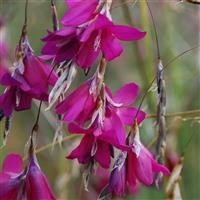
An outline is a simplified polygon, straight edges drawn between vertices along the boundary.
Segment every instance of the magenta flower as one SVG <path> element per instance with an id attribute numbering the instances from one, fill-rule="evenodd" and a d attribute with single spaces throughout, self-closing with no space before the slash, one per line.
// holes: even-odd
<path id="1" fill-rule="evenodd" d="M 0 172 L 0 199 L 9 200 L 13 200 L 22 199 L 22 190 L 24 177 L 23 168 L 23 163 L 22 159 L 19 155 L 15 154 L 9 154 L 5 159 L 3 163 L 2 172 Z"/>
<path id="2" fill-rule="evenodd" d="M 41 170 L 40 169 L 39 165 L 38 165 L 36 157 L 33 154 L 32 158 L 30 158 L 29 164 L 26 176 L 25 182 L 26 198 L 29 200 L 43 200 L 41 199 L 48 200 L 52 200 L 56 199 L 53 193 L 52 192 L 47 180 L 45 176 Z"/>
<path id="3" fill-rule="evenodd" d="M 79 86 L 76 90 L 66 97 L 64 101 L 57 105 L 56 110 L 57 114 L 63 114 L 63 121 L 67 122 L 71 122 L 75 121 L 82 125 L 88 120 L 92 117 L 96 109 L 96 115 L 98 115 L 98 104 L 103 104 L 98 101 L 98 86 L 94 84 L 96 84 L 96 80 L 97 79 L 93 78 Z M 102 109 L 100 111 L 105 111 L 107 117 L 111 111 L 115 113 L 125 125 L 130 125 L 132 124 L 137 111 L 136 108 L 127 107 L 134 102 L 139 92 L 139 87 L 134 83 L 129 83 L 121 88 L 113 95 L 108 87 L 103 87 L 103 95 L 102 99 L 106 99 Z M 145 113 L 140 110 L 138 117 L 138 125 L 145 117 Z"/>
<path id="4" fill-rule="evenodd" d="M 96 107 L 97 95 L 98 92 L 96 88 L 92 88 L 92 84 L 94 80 L 88 80 L 77 88 L 77 89 L 65 98 L 66 99 L 56 106 L 56 113 L 59 114 L 64 114 L 63 117 L 63 121 L 67 122 L 71 122 L 75 121 L 81 124 L 83 124 L 92 117 L 94 111 Z"/>
<path id="5" fill-rule="evenodd" d="M 113 24 L 110 13 L 111 2 L 109 1 L 87 0 L 83 1 L 79 0 L 75 2 L 70 0 L 65 2 L 69 5 L 69 9 L 64 16 L 62 20 L 63 25 L 67 26 L 58 31 L 54 32 L 50 32 L 43 40 L 46 43 L 42 50 L 43 57 L 48 59 L 52 59 L 57 64 L 64 61 L 66 62 L 72 61 L 82 68 L 87 69 L 91 67 L 98 57 L 101 51 L 104 58 L 108 61 L 110 61 L 117 57 L 121 55 L 123 49 L 120 43 L 120 40 L 127 41 L 132 41 L 142 39 L 146 33 L 139 30 L 135 28 L 127 26 Z"/>
<path id="6" fill-rule="evenodd" d="M 86 68 L 90 68 L 93 63 L 94 63 L 100 52 L 101 51 L 103 55 L 104 58 L 108 61 L 110 61 L 117 57 L 121 55 L 123 49 L 119 41 L 120 40 L 126 41 L 130 41 L 142 39 L 145 35 L 147 33 L 139 31 L 138 29 L 127 26 L 119 25 L 115 25 L 105 16 L 100 14 L 95 20 L 90 23 L 86 29 L 82 34 L 80 38 L 80 47 L 78 52 L 76 56 L 76 63 L 81 67 L 85 69 Z"/>
<path id="7" fill-rule="evenodd" d="M 3 75 L 1 79 L 1 83 L 7 87 L 4 93 L 0 97 L 0 107 L 3 111 L 5 116 L 10 116 L 14 108 L 17 111 L 31 108 L 31 103 L 33 98 L 40 100 L 47 101 L 48 99 L 48 85 L 54 85 L 57 79 L 57 77 L 50 67 L 37 57 L 33 55 L 33 52 L 27 40 L 25 40 L 23 44 L 23 57 L 19 55 L 20 53 L 18 48 L 16 53 L 17 57 L 17 61 L 14 65 L 14 70 L 12 73 L 8 72 Z"/>
<path id="8" fill-rule="evenodd" d="M 89 162 L 93 159 L 98 162 L 99 162 L 102 167 L 109 167 L 112 146 L 122 149 L 124 149 L 125 143 L 125 135 L 124 125 L 131 125 L 137 112 L 136 108 L 127 107 L 135 101 L 139 91 L 138 85 L 131 83 L 127 84 L 118 90 L 114 96 L 111 92 L 112 91 L 103 84 L 100 90 L 96 84 L 98 80 L 94 77 L 83 84 L 73 92 L 62 102 L 56 107 L 57 114 L 63 114 L 63 122 L 73 122 L 69 124 L 69 132 L 74 133 L 85 134 L 79 146 L 67 157 L 71 159 L 77 158 L 80 163 L 85 164 Z M 139 124 L 145 117 L 145 113 L 140 110 L 137 120 Z M 87 128 L 83 128 L 84 124 L 90 120 L 90 124 Z"/>
<path id="9" fill-rule="evenodd" d="M 116 161 L 111 174 L 109 183 L 108 188 L 110 192 L 114 195 L 118 196 L 122 196 L 126 194 L 127 188 L 133 193 L 137 192 L 137 183 L 138 181 L 143 184 L 147 186 L 151 185 L 153 182 L 155 173 L 161 172 L 165 175 L 169 175 L 170 173 L 168 169 L 164 166 L 157 163 L 150 151 L 143 146 L 140 140 L 139 136 L 139 132 L 134 136 L 133 140 L 130 145 L 130 149 L 126 152 L 121 153 Z M 122 181 L 117 181 L 120 179 Z"/>
<path id="10" fill-rule="evenodd" d="M 84 134 L 84 136 L 80 143 L 78 147 L 75 148 L 67 158 L 72 159 L 77 158 L 80 164 L 86 164 L 93 160 L 94 160 L 99 163 L 102 167 L 107 168 L 109 167 L 110 163 L 110 157 L 114 155 L 112 155 L 113 150 L 112 149 L 112 145 L 113 145 L 121 149 L 123 149 L 125 145 L 125 133 L 122 122 L 121 122 L 119 118 L 114 112 L 110 112 L 108 117 L 105 117 L 104 120 L 103 125 L 101 119 L 100 121 L 100 116 L 97 116 L 97 117 L 90 127 L 86 129 L 81 127 L 74 123 L 70 123 L 68 127 L 69 128 L 69 132 L 72 133 Z"/>
<path id="11" fill-rule="evenodd" d="M 40 169 L 35 156 L 34 154 L 30 159 L 29 162 L 27 169 L 23 170 L 23 162 L 21 156 L 17 154 L 9 154 L 5 159 L 3 163 L 3 166 L 2 171 L 0 174 L 0 199 L 9 200 L 27 199 L 30 200 L 43 200 L 41 199 L 50 200 L 54 200 L 55 198 L 51 190 L 47 180 L 46 178 Z"/>

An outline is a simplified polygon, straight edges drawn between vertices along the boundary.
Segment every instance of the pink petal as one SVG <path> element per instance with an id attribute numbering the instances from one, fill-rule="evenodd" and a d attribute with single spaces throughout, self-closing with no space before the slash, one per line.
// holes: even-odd
<path id="1" fill-rule="evenodd" d="M 110 158 L 110 151 L 109 144 L 100 140 L 97 140 L 97 151 L 95 155 L 95 159 L 101 166 L 105 168 L 109 168 L 111 159 Z"/>
<path id="2" fill-rule="evenodd" d="M 132 27 L 120 25 L 113 25 L 112 30 L 116 37 L 121 40 L 127 41 L 138 40 L 143 38 L 146 34 L 146 32 L 143 32 L 138 29 Z"/>
<path id="3" fill-rule="evenodd" d="M 122 106 L 127 106 L 134 102 L 135 102 L 136 99 L 139 93 L 139 86 L 134 83 L 129 83 L 125 85 L 118 90 L 113 97 L 113 101 L 118 103 L 122 103 L 124 105 Z"/>
<path id="4" fill-rule="evenodd" d="M 87 68 L 91 67 L 91 66 L 95 61 L 99 54 L 100 50 L 99 46 L 95 47 L 95 42 L 97 38 L 97 35 L 94 31 L 92 34 L 86 42 L 82 43 L 79 50 L 77 54 L 76 61 L 79 66 L 84 69 Z"/>
<path id="5" fill-rule="evenodd" d="M 164 166 L 158 163 L 154 158 L 152 154 L 147 148 L 143 146 L 143 152 L 145 152 L 145 153 L 149 158 L 150 159 L 151 159 L 152 164 L 152 168 L 153 172 L 161 172 L 165 175 L 169 175 L 170 173 L 170 172 L 167 167 Z"/>
<path id="6" fill-rule="evenodd" d="M 85 135 L 78 146 L 79 147 L 77 147 L 71 152 L 69 156 L 66 157 L 69 159 L 73 159 L 77 158 L 79 162 L 79 163 L 84 164 L 89 163 L 91 158 L 91 152 L 92 146 L 94 142 L 94 137 L 91 135 Z"/>
<path id="7" fill-rule="evenodd" d="M 20 192 L 22 187 L 22 183 L 20 179 L 14 178 L 9 180 L 8 180 L 5 182 L 1 182 L 0 180 L 0 199 L 3 200 L 13 200 L 24 199 L 20 196 Z"/>
<path id="8" fill-rule="evenodd" d="M 136 154 L 132 152 L 129 152 L 134 156 L 132 157 L 134 162 L 133 165 L 135 165 L 135 173 L 137 177 L 138 180 L 145 185 L 151 185 L 153 182 L 153 172 L 152 167 L 151 160 L 145 152 L 144 152 L 142 148 L 141 151 L 138 158 L 137 156 L 136 158 Z"/>
<path id="9" fill-rule="evenodd" d="M 162 165 L 157 163 L 156 160 L 153 159 L 152 161 L 152 165 L 153 171 L 159 173 L 157 172 L 161 172 L 165 175 L 170 175 L 170 172 L 168 168 Z"/>
<path id="10" fill-rule="evenodd" d="M 42 41 L 46 42 L 51 41 L 60 40 L 66 38 L 66 37 L 69 38 L 75 35 L 76 33 L 76 28 L 70 27 L 65 28 L 65 27 L 57 31 L 53 32 L 48 31 L 48 35 L 43 38 L 42 37 Z"/>
<path id="11" fill-rule="evenodd" d="M 4 160 L 2 170 L 5 173 L 14 173 L 18 174 L 22 172 L 23 166 L 23 161 L 20 155 L 18 154 L 9 154 Z"/>
<path id="12" fill-rule="evenodd" d="M 122 122 L 123 123 L 126 125 L 132 126 L 130 125 L 132 125 L 135 118 L 136 114 L 138 110 L 137 108 L 127 108 L 119 107 L 121 108 L 117 108 L 116 111 L 117 114 Z M 139 124 L 145 119 L 146 115 L 146 113 L 140 110 L 137 118 L 137 123 Z"/>
<path id="13" fill-rule="evenodd" d="M 128 188 L 132 191 L 131 192 L 135 193 L 137 191 L 136 180 L 135 167 L 135 163 L 134 163 L 135 161 L 132 153 L 128 153 L 127 164 L 127 184 Z"/>
<path id="14" fill-rule="evenodd" d="M 47 180 L 45 176 L 42 172 L 38 166 L 38 164 L 32 159 L 29 164 L 29 168 L 27 173 L 25 182 L 27 183 L 25 185 L 26 189 L 27 199 L 32 200 L 41 200 L 43 199 L 48 200 L 52 200 L 56 199 L 53 194 Z"/>
<path id="15" fill-rule="evenodd" d="M 25 69 L 24 76 L 28 84 L 30 85 L 31 89 L 31 94 L 34 95 L 35 98 L 40 99 L 43 97 L 41 96 L 47 95 L 48 91 L 48 75 L 46 74 L 46 70 L 43 69 L 46 67 L 37 57 L 30 55 L 29 55 L 25 57 L 24 61 Z"/>
<path id="16" fill-rule="evenodd" d="M 79 126 L 78 124 L 74 123 L 69 123 L 68 127 L 68 131 L 71 133 L 87 134 L 89 134 L 91 133 L 91 135 L 93 130 L 91 129 L 86 129 Z"/>
<path id="17" fill-rule="evenodd" d="M 61 21 L 62 24 L 66 26 L 75 26 L 80 25 L 89 20 L 93 17 L 94 17 L 96 8 L 97 8 L 98 2 L 97 0 L 85 0 L 83 4 L 83 2 L 77 3 L 69 3 L 71 1 L 68 1 L 68 2 L 70 6 L 70 9 L 66 12 Z"/>
<path id="18" fill-rule="evenodd" d="M 106 116 L 104 123 L 104 129 L 102 133 L 102 134 L 98 137 L 104 141 L 109 143 L 121 149 L 124 144 L 125 146 L 125 131 L 122 123 L 118 116 L 113 112 L 112 111 L 108 119 Z"/>
<path id="19" fill-rule="evenodd" d="M 113 36 L 111 32 L 107 31 L 103 31 L 101 38 L 101 49 L 103 54 L 106 59 L 106 60 L 110 61 L 119 56 L 120 56 L 123 51 L 123 49 L 120 43 L 119 44 L 119 40 L 114 36 Z"/>
<path id="20" fill-rule="evenodd" d="M 38 61 L 38 63 L 41 63 L 41 72 L 42 70 L 45 75 L 49 84 L 53 86 L 54 86 L 54 85 L 56 82 L 58 78 L 56 74 L 50 65 L 46 63 L 41 59 L 38 57 L 36 57 Z"/>
<path id="21" fill-rule="evenodd" d="M 90 94 L 89 95 L 90 80 L 89 82 L 87 81 L 81 85 L 74 91 L 68 96 L 67 95 L 66 99 L 56 106 L 56 113 L 59 114 L 65 114 L 63 120 L 67 122 L 74 121 L 78 115 L 82 112 L 84 108 L 85 102 Z"/>

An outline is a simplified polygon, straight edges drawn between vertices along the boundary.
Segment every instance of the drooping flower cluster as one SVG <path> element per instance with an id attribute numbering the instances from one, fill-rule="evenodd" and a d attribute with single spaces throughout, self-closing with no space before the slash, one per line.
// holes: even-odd
<path id="1" fill-rule="evenodd" d="M 105 58 L 104 60 L 103 58 L 94 76 L 80 86 L 63 100 L 56 108 L 57 113 L 63 115 L 63 121 L 69 123 L 69 131 L 72 133 L 76 133 L 85 134 L 80 144 L 68 157 L 69 159 L 77 158 L 81 164 L 85 164 L 91 162 L 93 159 L 101 164 L 103 167 L 108 168 L 110 164 L 110 159 L 112 146 L 123 148 L 125 145 L 126 136 L 125 131 L 125 125 L 131 125 L 137 111 L 137 109 L 128 107 L 128 106 L 135 101 L 138 94 L 139 89 L 137 85 L 133 83 L 130 83 L 124 86 L 113 95 L 108 87 L 104 84 L 102 79 L 104 75 L 106 64 Z M 145 118 L 145 113 L 140 110 L 138 118 L 138 124 Z M 86 122 L 90 124 L 86 128 L 85 126 Z"/>
<path id="2" fill-rule="evenodd" d="M 58 31 L 53 32 L 49 32 L 47 36 L 42 40 L 46 43 L 42 50 L 42 52 L 46 58 L 50 58 L 54 60 L 57 64 L 64 61 L 69 61 L 73 60 L 77 65 L 84 69 L 90 68 L 97 58 L 101 51 L 104 58 L 108 61 L 110 61 L 117 57 L 122 53 L 123 49 L 119 41 L 121 40 L 126 41 L 130 41 L 142 39 L 146 33 L 132 27 L 121 25 L 115 25 L 112 21 L 110 13 L 110 9 L 112 1 L 104 0 L 92 0 L 76 1 L 66 0 L 67 4 L 69 8 L 63 17 L 61 21 L 64 27 Z"/>
<path id="3" fill-rule="evenodd" d="M 23 171 L 23 162 L 21 156 L 17 154 L 9 154 L 5 159 L 3 163 L 2 170 L 0 173 L 0 199 L 7 200 L 16 200 L 20 199 L 35 200 L 52 200 L 56 199 L 54 195 L 51 190 L 47 180 L 45 176 L 41 170 L 39 166 L 35 155 L 32 155 L 26 168 Z"/>
<path id="4" fill-rule="evenodd" d="M 55 107 L 56 114 L 62 116 L 62 120 L 68 125 L 68 129 L 71 134 L 83 134 L 80 144 L 66 157 L 69 159 L 77 159 L 79 163 L 88 165 L 97 163 L 104 168 L 109 168 L 112 157 L 115 158 L 115 163 L 111 173 L 108 185 L 106 188 L 108 192 L 118 196 L 126 195 L 127 187 L 130 191 L 135 192 L 137 188 L 138 182 L 142 183 L 147 186 L 153 184 L 154 173 L 161 172 L 167 176 L 169 173 L 168 169 L 156 162 L 151 154 L 140 141 L 138 125 L 145 119 L 146 113 L 139 109 L 131 106 L 135 101 L 139 93 L 139 86 L 132 82 L 124 85 L 113 94 L 104 81 L 107 62 L 112 60 L 121 55 L 123 48 L 120 41 L 132 41 L 142 39 L 146 33 L 132 27 L 114 24 L 110 12 L 112 0 L 65 0 L 68 6 L 68 10 L 64 15 L 61 21 L 64 26 L 59 30 L 49 32 L 47 36 L 43 38 L 45 44 L 42 50 L 43 56 L 39 57 L 35 56 L 26 35 L 22 35 L 21 40 L 16 49 L 16 61 L 12 69 L 8 69 L 4 68 L 0 75 L 0 83 L 6 87 L 5 91 L 0 97 L 0 109 L 6 117 L 10 117 L 14 109 L 17 111 L 31 108 L 32 99 L 37 99 L 43 101 L 49 100 L 49 108 L 59 100 Z M 27 167 L 23 170 L 21 156 L 12 154 L 7 157 L 3 164 L 3 169 L 0 175 L 0 198 L 8 199 L 55 199 L 44 175 L 41 171 L 37 162 L 35 154 L 33 152 L 29 157 L 29 161 Z M 100 57 L 100 62 L 94 75 L 83 83 L 76 89 L 64 97 L 64 94 L 68 89 L 76 74 L 77 65 L 87 72 Z M 51 67 L 43 62 L 41 58 L 51 60 L 55 64 L 58 69 L 58 78 Z M 116 148 L 121 152 L 116 160 L 114 153 Z M 49 95 L 48 93 L 48 85 L 54 86 Z M 126 128 L 132 129 L 129 135 L 126 134 Z M 33 128 L 31 138 L 36 136 Z M 15 162 L 15 166 L 11 165 Z"/>

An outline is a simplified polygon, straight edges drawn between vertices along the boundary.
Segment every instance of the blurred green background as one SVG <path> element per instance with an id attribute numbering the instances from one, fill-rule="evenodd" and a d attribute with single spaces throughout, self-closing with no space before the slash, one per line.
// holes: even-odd
<path id="1" fill-rule="evenodd" d="M 140 85 L 142 95 L 153 78 L 155 74 L 156 58 L 157 52 L 153 27 L 145 1 L 141 0 L 135 1 L 125 1 L 115 0 L 112 9 L 113 21 L 118 24 L 134 25 L 147 32 L 147 36 L 143 41 L 124 43 L 125 50 L 121 57 L 109 64 L 106 75 L 106 82 L 114 91 L 125 83 L 133 81 Z M 149 3 L 153 13 L 158 33 L 161 55 L 164 65 L 181 52 L 192 47 L 200 42 L 200 6 L 174 0 L 150 0 Z M 200 192 L 199 188 L 200 182 L 200 116 L 196 114 L 189 117 L 167 117 L 167 132 L 168 136 L 169 150 L 175 151 L 179 154 L 185 151 L 185 157 L 181 183 L 181 191 L 183 199 L 190 200 L 196 200 L 200 199 Z M 95 187 L 91 184 L 90 189 L 90 193 L 84 192 L 81 182 L 81 173 L 84 168 L 80 168 L 76 161 L 65 160 L 65 157 L 76 144 L 78 144 L 79 139 L 72 139 L 63 143 L 63 149 L 56 145 L 52 152 L 50 148 L 42 152 L 38 153 L 39 164 L 51 183 L 59 200 L 70 199 L 96 199 L 96 192 Z M 167 113 L 181 112 L 200 108 L 200 49 L 196 49 L 185 55 L 170 65 L 165 72 L 167 99 Z M 36 55 L 40 55 L 40 50 L 42 46 L 41 38 L 45 36 L 48 30 L 52 30 L 50 1 L 46 0 L 29 0 L 28 11 L 28 35 L 30 43 L 34 50 Z M 0 164 L 7 153 L 13 152 L 17 152 L 23 155 L 24 151 L 24 147 L 29 137 L 37 112 L 37 108 L 38 102 L 33 104 L 32 110 L 14 114 L 12 128 L 6 147 L 0 150 Z M 0 14 L 6 21 L 7 40 L 9 44 L 10 56 L 10 66 L 14 61 L 14 57 L 15 47 L 19 39 L 24 19 L 24 0 L 0 0 Z M 40 121 L 40 126 L 38 142 L 38 147 L 48 144 L 52 141 L 56 124 L 55 116 L 53 111 L 44 111 L 45 105 L 44 105 Z M 139 199 L 144 200 L 159 199 L 165 199 L 166 197 L 164 190 L 159 191 L 152 187 L 149 188 L 141 187 L 140 192 L 136 197 L 131 196 L 123 199 Z M 141 130 L 141 136 L 144 143 L 148 145 L 156 135 L 155 118 L 144 120 Z M 149 114 L 156 114 L 156 102 L 157 98 L 156 93 L 153 89 L 148 95 L 142 107 Z M 55 0 L 59 18 L 60 20 L 67 8 L 65 4 L 64 0 Z M 80 69 L 79 72 L 71 88 L 74 88 L 87 78 Z M 3 123 L 1 122 L 0 128 L 1 138 L 3 134 Z M 187 143 L 192 134 L 193 136 L 186 150 L 185 148 Z M 92 76 L 93 70 L 87 76 Z M 141 101 L 138 98 L 137 105 Z M 154 151 L 154 145 L 150 149 Z"/>

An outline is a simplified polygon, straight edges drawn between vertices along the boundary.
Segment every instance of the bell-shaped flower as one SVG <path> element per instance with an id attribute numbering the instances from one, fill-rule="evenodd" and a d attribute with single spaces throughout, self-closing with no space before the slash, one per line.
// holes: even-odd
<path id="1" fill-rule="evenodd" d="M 84 134 L 84 136 L 79 145 L 79 146 L 74 149 L 67 158 L 68 158 L 72 159 L 77 158 L 80 164 L 86 164 L 93 160 L 94 160 L 99 163 L 102 167 L 107 168 L 109 167 L 110 163 L 110 157 L 112 156 L 113 146 L 123 149 L 125 145 L 125 132 L 122 124 L 118 116 L 114 113 L 110 113 L 109 117 L 105 117 L 103 124 L 100 118 L 100 116 L 97 116 L 93 123 L 91 124 L 89 128 L 83 128 L 77 124 L 75 123 L 70 123 L 68 127 L 70 133 L 80 134 Z"/>
<path id="2" fill-rule="evenodd" d="M 27 168 L 23 171 L 23 162 L 21 156 L 17 154 L 9 154 L 5 159 L 3 163 L 2 172 L 0 172 L 0 199 L 9 200 L 17 200 L 21 199 L 36 200 L 52 200 L 56 199 L 53 194 L 46 178 L 42 171 L 41 171 L 34 154 L 30 156 L 29 161 Z"/>
<path id="3" fill-rule="evenodd" d="M 17 111 L 31 108 L 31 103 L 33 98 L 44 101 L 48 100 L 48 85 L 54 85 L 57 79 L 57 77 L 49 65 L 44 63 L 41 59 L 34 55 L 32 50 L 29 44 L 27 39 L 25 39 L 22 50 L 23 54 L 22 56 L 18 46 L 16 53 L 17 61 L 14 65 L 12 72 L 8 72 L 3 75 L 1 79 L 1 83 L 7 87 L 4 93 L 0 97 L 0 107 L 3 111 L 5 116 L 10 116 L 14 108 Z"/>
<path id="4" fill-rule="evenodd" d="M 25 184 L 26 198 L 29 200 L 52 200 L 56 199 L 51 189 L 45 176 L 41 170 L 39 166 L 36 158 L 34 154 L 30 159 L 26 175 Z"/>
<path id="5" fill-rule="evenodd" d="M 85 30 L 81 35 L 80 40 L 80 47 L 78 52 L 77 52 L 75 60 L 78 65 L 84 69 L 90 68 L 97 58 L 100 52 L 102 52 L 104 58 L 108 61 L 110 61 L 119 56 L 120 56 L 123 51 L 122 45 L 120 44 L 120 40 L 127 41 L 132 41 L 141 39 L 145 36 L 146 32 L 142 32 L 138 29 L 132 27 L 121 25 L 116 25 L 105 16 L 101 14 L 100 13 L 96 19 L 89 24 Z"/>
<path id="6" fill-rule="evenodd" d="M 109 183 L 106 189 L 107 189 L 108 193 L 112 193 L 113 195 L 120 196 L 124 196 L 128 190 L 128 188 L 131 192 L 136 193 L 137 191 L 137 183 L 139 182 L 147 186 L 151 185 L 153 182 L 155 173 L 159 173 L 160 172 L 164 174 L 165 175 L 169 175 L 170 171 L 164 166 L 158 163 L 154 158 L 152 154 L 141 142 L 139 136 L 139 132 L 138 127 L 136 127 L 136 131 L 134 136 L 132 137 L 130 142 L 129 143 L 129 148 L 127 152 L 121 152 L 116 160 L 112 171 L 110 177 Z M 121 180 L 122 181 L 117 181 L 117 180 Z M 103 190 L 102 195 L 104 192 Z"/>
<path id="7" fill-rule="evenodd" d="M 15 154 L 11 154 L 7 156 L 3 162 L 2 170 L 0 173 L 0 199 L 7 200 L 15 200 L 22 199 L 22 195 L 23 183 L 25 174 L 23 172 L 23 163 L 22 159 L 19 155 Z"/>
<path id="8" fill-rule="evenodd" d="M 131 148 L 128 152 L 128 169 L 127 171 L 129 179 L 128 180 L 129 185 L 131 186 L 135 184 L 135 181 L 133 181 L 132 174 L 134 171 L 134 176 L 138 181 L 147 186 L 151 185 L 153 182 L 155 173 L 159 173 L 160 172 L 164 174 L 165 175 L 169 175 L 170 171 L 164 166 L 158 163 L 154 158 L 152 154 L 141 142 L 139 136 L 139 131 L 134 137 L 133 142 L 132 140 Z"/>

